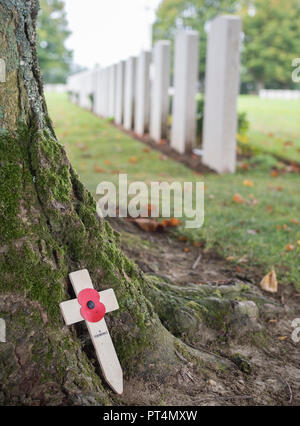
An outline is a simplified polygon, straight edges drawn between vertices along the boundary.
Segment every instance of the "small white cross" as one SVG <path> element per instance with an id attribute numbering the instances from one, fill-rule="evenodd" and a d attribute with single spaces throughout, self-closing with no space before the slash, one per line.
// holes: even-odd
<path id="1" fill-rule="evenodd" d="M 85 320 L 91 339 L 96 351 L 97 356 L 104 378 L 115 392 L 119 394 L 123 394 L 123 372 L 104 318 L 97 322 L 92 322 Z M 76 298 L 74 299 L 60 303 L 60 308 L 65 321 L 68 326 L 84 320 L 81 311 L 82 307 Z M 68 274 L 77 298 L 83 290 L 90 289 L 94 289 L 89 273 L 86 269 Z M 113 289 L 99 292 L 100 298 L 100 302 L 106 307 L 106 313 L 120 309 Z M 88 302 L 87 306 L 93 306 L 94 303 Z"/>

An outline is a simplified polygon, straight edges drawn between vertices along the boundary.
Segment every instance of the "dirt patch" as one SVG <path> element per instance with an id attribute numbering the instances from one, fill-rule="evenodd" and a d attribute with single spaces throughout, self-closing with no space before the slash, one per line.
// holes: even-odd
<path id="1" fill-rule="evenodd" d="M 127 134 L 131 137 L 143 143 L 152 149 L 158 151 L 172 159 L 176 161 L 185 165 L 196 172 L 201 174 L 208 173 L 215 173 L 213 170 L 203 164 L 201 159 L 202 157 L 195 154 L 191 152 L 183 154 L 179 153 L 172 148 L 166 140 L 162 140 L 160 144 L 156 142 L 147 134 L 141 136 L 134 132 L 129 130 L 124 129 L 122 126 L 119 126 L 114 123 L 111 123 L 122 132 Z"/>
<path id="2" fill-rule="evenodd" d="M 267 299 L 259 318 L 259 326 L 262 330 L 249 331 L 247 339 L 237 338 L 229 344 L 212 341 L 200 349 L 207 353 L 232 362 L 237 366 L 235 370 L 207 379 L 192 370 L 187 374 L 178 371 L 177 383 L 190 389 L 183 403 L 189 405 L 300 405 L 300 360 L 299 351 L 300 343 L 295 343 L 291 337 L 293 329 L 290 325 L 295 318 L 300 318 L 300 298 L 291 286 L 282 287 L 275 296 L 262 292 L 258 287 L 258 274 L 251 274 L 247 282 L 258 294 Z M 121 247 L 127 255 L 136 262 L 146 275 L 155 275 L 162 278 L 165 282 L 185 287 L 193 284 L 219 286 L 230 285 L 234 280 L 242 278 L 230 263 L 213 252 L 207 252 L 202 248 L 194 247 L 191 243 L 179 241 L 171 232 L 157 233 L 146 233 L 133 224 L 121 219 L 111 219 L 110 223 L 121 235 Z"/>

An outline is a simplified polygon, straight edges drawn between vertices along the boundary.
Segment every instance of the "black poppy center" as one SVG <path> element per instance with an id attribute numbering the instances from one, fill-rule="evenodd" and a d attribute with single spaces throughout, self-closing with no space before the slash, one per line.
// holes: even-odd
<path id="1" fill-rule="evenodd" d="M 92 301 L 88 301 L 87 305 L 89 309 L 94 309 L 95 307 L 95 303 Z"/>

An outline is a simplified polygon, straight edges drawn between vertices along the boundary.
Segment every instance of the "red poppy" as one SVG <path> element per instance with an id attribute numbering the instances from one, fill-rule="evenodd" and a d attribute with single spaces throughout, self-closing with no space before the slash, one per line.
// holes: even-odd
<path id="1" fill-rule="evenodd" d="M 94 289 L 89 289 L 89 288 L 81 291 L 78 296 L 78 301 L 81 306 L 80 312 L 83 318 L 89 322 L 98 322 L 102 320 L 106 312 L 105 306 L 100 301 L 100 296 L 98 292 Z"/>

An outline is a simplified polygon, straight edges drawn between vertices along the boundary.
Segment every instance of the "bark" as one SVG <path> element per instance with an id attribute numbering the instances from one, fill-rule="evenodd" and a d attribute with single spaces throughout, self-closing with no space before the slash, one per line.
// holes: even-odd
<path id="1" fill-rule="evenodd" d="M 7 322 L 7 343 L 0 345 L 0 404 L 76 404 L 145 403 L 160 403 L 163 394 L 166 402 L 182 403 L 190 384 L 183 384 L 178 391 L 177 374 L 188 365 L 208 376 L 233 367 L 231 361 L 201 351 L 201 326 L 218 330 L 222 325 L 224 316 L 232 318 L 234 312 L 228 297 L 217 303 L 218 294 L 204 294 L 193 288 L 184 290 L 145 278 L 132 261 L 126 258 L 119 246 L 118 236 L 107 223 L 98 219 L 94 199 L 80 182 L 54 132 L 47 112 L 36 54 L 36 35 L 35 28 L 38 6 L 37 0 L 0 0 L 0 57 L 6 60 L 7 82 L 0 84 L 0 315 Z M 97 290 L 114 287 L 121 309 L 106 318 L 125 374 L 125 393 L 123 397 L 115 397 L 102 381 L 95 355 L 84 325 L 65 327 L 59 309 L 59 302 L 75 297 L 67 277 L 69 273 L 87 267 Z M 195 345 L 196 349 L 186 345 L 179 337 Z M 192 323 L 194 337 L 187 330 Z M 238 291 L 234 283 L 231 291 Z M 191 295 L 197 299 L 193 305 Z"/>

